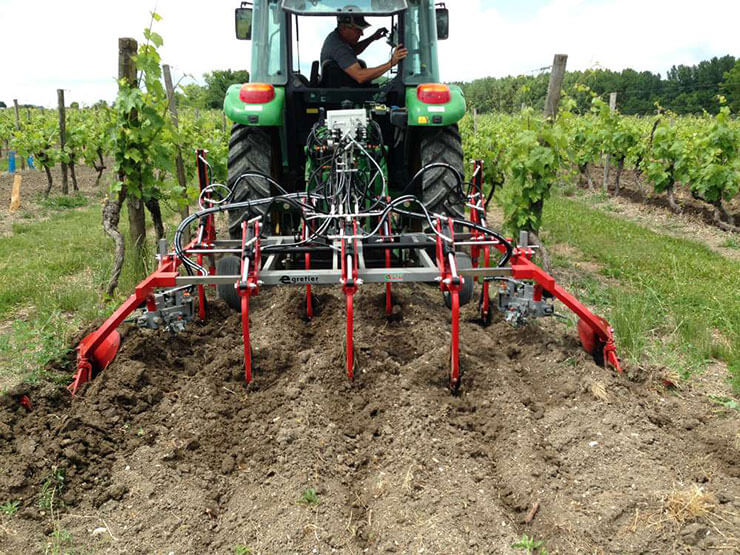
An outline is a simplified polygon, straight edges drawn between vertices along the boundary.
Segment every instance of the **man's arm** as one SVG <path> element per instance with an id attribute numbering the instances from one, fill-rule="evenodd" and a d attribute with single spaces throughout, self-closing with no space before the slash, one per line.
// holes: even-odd
<path id="1" fill-rule="evenodd" d="M 353 50 L 355 55 L 359 55 L 373 42 L 387 35 L 389 31 L 385 28 L 379 28 L 374 34 L 367 38 L 359 42 L 354 46 Z"/>
<path id="2" fill-rule="evenodd" d="M 363 68 L 359 63 L 355 63 L 344 69 L 347 74 L 360 84 L 366 83 L 381 76 L 397 64 L 407 56 L 407 50 L 400 44 L 394 51 L 389 61 L 379 66 L 372 68 Z"/>

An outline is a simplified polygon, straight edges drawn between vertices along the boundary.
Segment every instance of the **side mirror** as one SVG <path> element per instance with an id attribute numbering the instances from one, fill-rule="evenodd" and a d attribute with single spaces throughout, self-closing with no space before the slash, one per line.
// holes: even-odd
<path id="1" fill-rule="evenodd" d="M 252 16 L 253 12 L 252 8 L 241 7 L 236 9 L 235 10 L 235 24 L 236 38 L 240 40 L 251 40 L 252 26 Z"/>
<path id="2" fill-rule="evenodd" d="M 444 4 L 439 4 L 435 10 L 436 20 L 437 36 L 438 40 L 444 40 L 448 38 L 449 34 L 449 11 Z"/>

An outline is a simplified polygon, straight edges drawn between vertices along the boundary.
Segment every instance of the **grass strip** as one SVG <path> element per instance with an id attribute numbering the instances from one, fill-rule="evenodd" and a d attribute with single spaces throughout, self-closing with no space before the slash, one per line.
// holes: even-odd
<path id="1" fill-rule="evenodd" d="M 703 367 L 711 358 L 727 362 L 735 389 L 740 391 L 740 265 L 714 252 L 699 242 L 666 236 L 588 206 L 584 202 L 554 195 L 546 204 L 543 229 L 549 243 L 566 243 L 578 249 L 590 260 L 599 264 L 603 275 L 617 281 L 605 280 L 606 284 L 589 284 L 593 292 L 598 291 L 597 305 L 609 305 L 610 321 L 615 329 L 620 347 L 630 360 L 641 362 L 647 357 L 686 374 Z"/>
<path id="2" fill-rule="evenodd" d="M 3 277 L 0 287 L 0 377 L 35 380 L 44 375 L 43 367 L 50 361 L 59 358 L 68 351 L 73 336 L 82 328 L 107 316 L 135 285 L 135 277 L 128 260 L 120 284 L 121 297 L 105 302 L 102 295 L 112 267 L 112 241 L 103 233 L 101 221 L 101 207 L 96 204 L 72 210 L 79 202 L 62 203 L 44 222 L 26 222 L 13 224 L 13 235 L 0 238 L 0 273 Z M 126 221 L 125 214 L 120 220 Z"/>

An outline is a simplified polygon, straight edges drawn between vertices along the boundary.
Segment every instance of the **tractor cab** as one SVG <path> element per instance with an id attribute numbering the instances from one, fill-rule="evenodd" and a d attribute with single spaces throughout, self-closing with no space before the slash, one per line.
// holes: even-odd
<path id="1" fill-rule="evenodd" d="M 404 189 L 411 174 L 437 152 L 452 143 L 453 153 L 443 155 L 443 161 L 462 170 L 462 153 L 457 125 L 466 110 L 464 98 L 459 86 L 440 84 L 437 50 L 438 40 L 447 38 L 449 25 L 447 8 L 430 0 L 256 0 L 242 3 L 235 11 L 236 38 L 251 41 L 250 82 L 229 87 L 224 103 L 225 114 L 234 122 L 229 154 L 229 184 L 231 188 L 246 169 L 261 171 L 277 179 L 289 190 L 299 190 L 305 185 L 306 145 L 316 124 L 330 111 L 365 108 L 381 132 L 386 154 L 391 191 Z M 341 69 L 321 66 L 320 53 L 325 39 L 337 26 L 339 16 L 362 16 L 371 25 L 364 39 L 377 28 L 386 27 L 388 34 L 369 45 L 359 57 L 367 67 L 376 67 L 389 61 L 393 48 L 403 44 L 409 54 L 397 66 L 373 82 L 359 85 L 345 75 L 345 86 L 337 86 L 327 73 Z M 254 182 L 239 198 L 252 198 L 268 195 L 268 186 Z M 247 156 L 246 151 L 260 153 Z"/>

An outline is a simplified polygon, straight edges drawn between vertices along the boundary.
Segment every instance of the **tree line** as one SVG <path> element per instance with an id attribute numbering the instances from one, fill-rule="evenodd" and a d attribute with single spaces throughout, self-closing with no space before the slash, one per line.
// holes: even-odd
<path id="1" fill-rule="evenodd" d="M 713 115 L 719 113 L 721 105 L 718 95 L 725 96 L 734 113 L 740 112 L 740 59 L 729 55 L 721 57 L 714 57 L 691 66 L 681 65 L 671 67 L 664 78 L 659 74 L 646 71 L 639 72 L 632 69 L 626 69 L 619 72 L 606 69 L 566 72 L 563 87 L 564 92 L 576 101 L 578 110 L 582 113 L 588 112 L 591 107 L 591 95 L 582 91 L 587 90 L 608 98 L 609 93 L 616 92 L 619 111 L 626 115 L 643 115 L 655 113 L 656 105 L 680 115 L 689 114 L 701 114 L 705 111 Z M 488 77 L 458 84 L 462 87 L 470 109 L 475 108 L 478 113 L 495 112 L 514 113 L 520 111 L 523 105 L 538 110 L 543 109 L 548 87 L 549 72 L 536 75 L 507 76 L 502 78 Z"/>

